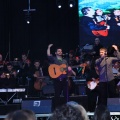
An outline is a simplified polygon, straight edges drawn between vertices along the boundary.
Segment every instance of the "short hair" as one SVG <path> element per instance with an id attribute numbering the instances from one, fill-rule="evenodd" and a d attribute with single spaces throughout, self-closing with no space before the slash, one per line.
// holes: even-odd
<path id="1" fill-rule="evenodd" d="M 7 63 L 7 66 L 13 66 L 12 63 Z"/>
<path id="2" fill-rule="evenodd" d="M 62 47 L 56 47 L 55 50 L 56 53 L 58 49 L 61 49 L 62 51 Z"/>
<path id="3" fill-rule="evenodd" d="M 106 106 L 104 105 L 98 105 L 96 109 L 95 110 L 93 118 L 93 120 L 111 120 L 110 112 Z"/>
<path id="4" fill-rule="evenodd" d="M 40 64 L 40 60 L 35 60 L 34 63 L 39 62 Z"/>
<path id="5" fill-rule="evenodd" d="M 88 13 L 86 12 L 91 11 L 88 9 L 92 7 L 85 7 L 81 9 L 81 11 L 83 15 L 87 15 Z"/>
<path id="6" fill-rule="evenodd" d="M 107 52 L 107 49 L 105 48 L 100 48 L 100 51 L 105 50 L 103 51 Z"/>
<path id="7" fill-rule="evenodd" d="M 13 112 L 8 114 L 5 120 L 36 120 L 35 113 L 30 110 L 17 110 Z"/>
<path id="8" fill-rule="evenodd" d="M 55 109 L 55 110 L 50 118 L 50 120 L 87 120 L 89 119 L 85 119 L 85 118 L 82 111 L 81 112 L 80 108 L 77 108 L 76 104 L 75 106 L 67 104 L 65 104 L 61 106 Z"/>
<path id="9" fill-rule="evenodd" d="M 98 38 L 95 38 L 95 40 L 99 40 L 100 42 L 100 38 L 96 37 Z"/>

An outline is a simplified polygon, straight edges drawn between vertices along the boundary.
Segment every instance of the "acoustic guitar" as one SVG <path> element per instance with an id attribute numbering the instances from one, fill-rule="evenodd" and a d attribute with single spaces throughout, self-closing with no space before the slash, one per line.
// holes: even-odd
<path id="1" fill-rule="evenodd" d="M 48 68 L 48 72 L 51 78 L 57 78 L 61 76 L 66 76 L 67 78 L 67 65 L 65 64 L 58 65 L 54 64 L 51 64 Z M 83 68 L 84 67 L 83 64 L 81 65 L 71 66 L 71 68 L 75 68 L 79 67 Z M 84 71 L 81 72 L 84 73 Z"/>
<path id="2" fill-rule="evenodd" d="M 94 80 L 95 81 L 91 80 L 87 82 L 87 86 L 90 90 L 94 90 L 97 86 L 99 82 L 99 78 L 96 79 Z"/>

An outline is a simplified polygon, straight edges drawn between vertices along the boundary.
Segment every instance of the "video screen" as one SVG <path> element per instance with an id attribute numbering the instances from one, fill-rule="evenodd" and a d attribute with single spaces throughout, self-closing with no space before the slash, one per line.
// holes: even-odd
<path id="1" fill-rule="evenodd" d="M 79 23 L 79 36 L 80 46 L 83 46 L 87 44 L 93 44 L 95 39 L 96 38 L 100 38 L 101 43 L 105 46 L 110 46 L 113 44 L 119 45 L 120 43 L 120 0 L 84 0 L 80 0 L 78 1 L 78 5 Z"/>

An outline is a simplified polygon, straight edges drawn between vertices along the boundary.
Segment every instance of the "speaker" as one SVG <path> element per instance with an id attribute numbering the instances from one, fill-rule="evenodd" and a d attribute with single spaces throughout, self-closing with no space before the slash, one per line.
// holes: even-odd
<path id="1" fill-rule="evenodd" d="M 86 79 L 77 79 L 79 80 L 76 79 L 74 80 L 73 80 L 75 84 L 75 94 L 80 95 L 86 95 Z"/>
<path id="2" fill-rule="evenodd" d="M 51 99 L 41 100 L 37 99 L 35 100 L 23 100 L 21 106 L 22 109 L 26 109 L 31 110 L 35 112 L 37 114 L 42 113 L 40 114 L 51 113 L 52 111 L 52 100 Z"/>
<path id="3" fill-rule="evenodd" d="M 107 101 L 107 106 L 110 112 L 119 112 L 120 110 L 120 98 L 108 98 Z"/>

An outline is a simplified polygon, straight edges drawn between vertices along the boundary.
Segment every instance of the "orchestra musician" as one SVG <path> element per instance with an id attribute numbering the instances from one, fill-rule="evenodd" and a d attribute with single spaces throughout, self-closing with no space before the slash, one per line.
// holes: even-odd
<path id="1" fill-rule="evenodd" d="M 7 88 L 13 88 L 18 86 L 17 83 L 18 82 L 17 79 L 17 73 L 15 69 L 13 67 L 11 63 L 7 63 L 7 69 L 2 72 L 0 76 L 0 83 L 1 81 L 0 87 Z"/>
<path id="2" fill-rule="evenodd" d="M 31 74 L 30 73 L 31 62 L 28 58 L 28 57 L 24 52 L 21 57 L 22 57 L 22 60 L 20 62 L 20 68 L 19 77 L 23 79 L 21 81 L 23 82 L 20 82 L 24 85 L 27 85 L 28 83 L 27 77 Z"/>
<path id="3" fill-rule="evenodd" d="M 30 96 L 42 97 L 43 95 L 42 89 L 45 84 L 46 83 L 42 81 L 44 81 L 43 71 L 40 63 L 40 60 L 36 60 L 35 59 L 34 64 L 31 68 L 30 70 L 31 78 L 32 78 L 30 82 L 29 87 L 30 88 L 29 90 L 30 94 L 29 92 Z"/>

